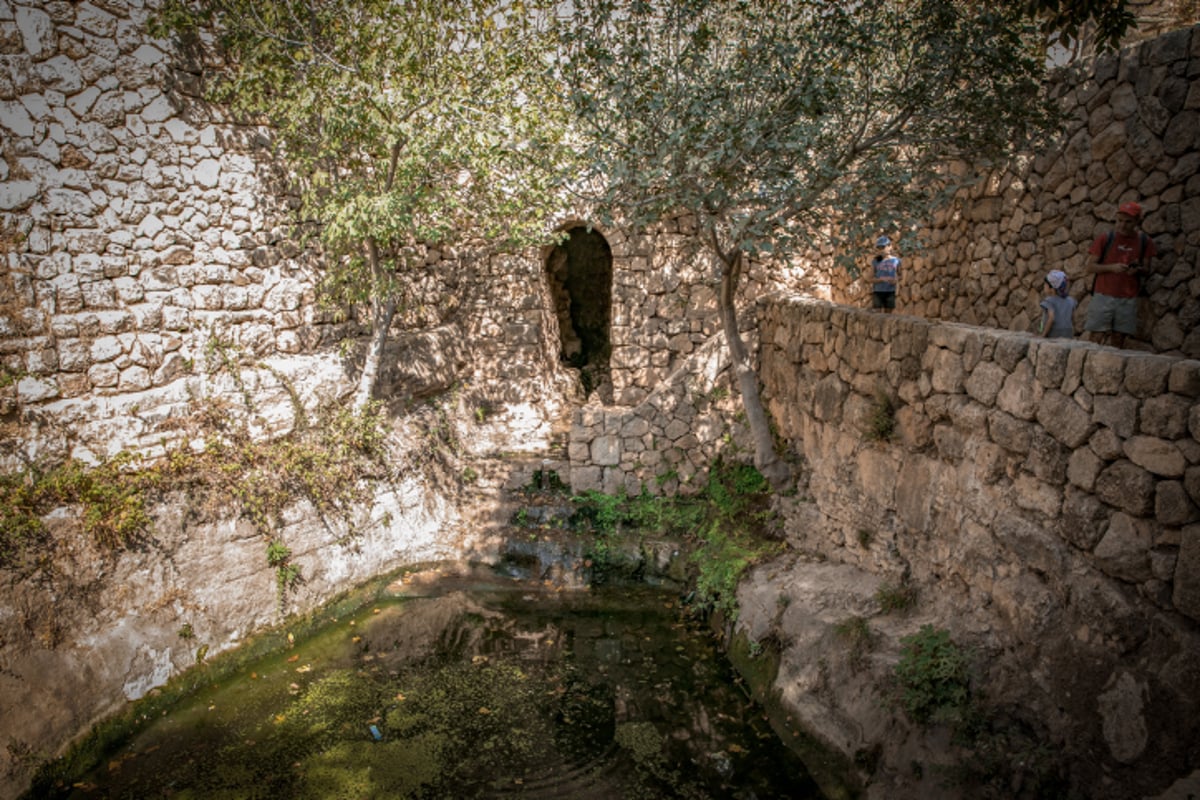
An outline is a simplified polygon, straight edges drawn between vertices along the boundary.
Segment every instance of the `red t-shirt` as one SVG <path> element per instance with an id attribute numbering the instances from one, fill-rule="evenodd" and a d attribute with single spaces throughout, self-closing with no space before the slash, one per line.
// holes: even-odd
<path id="1" fill-rule="evenodd" d="M 1102 263 L 1107 264 L 1128 264 L 1139 260 L 1139 252 L 1143 266 L 1157 253 L 1153 240 L 1147 235 L 1143 249 L 1141 242 L 1142 233 L 1136 232 L 1131 236 L 1115 235 Z M 1138 278 L 1135 274 L 1119 273 L 1097 273 L 1094 287 L 1095 293 L 1122 298 L 1133 298 L 1138 296 Z M 1103 251 L 1108 234 L 1101 234 L 1092 243 L 1089 252 L 1095 259 L 1099 259 Z"/>

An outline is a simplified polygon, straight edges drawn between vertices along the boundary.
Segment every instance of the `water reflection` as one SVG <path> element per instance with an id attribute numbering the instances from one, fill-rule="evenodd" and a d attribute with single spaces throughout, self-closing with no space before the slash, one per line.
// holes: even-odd
<path id="1" fill-rule="evenodd" d="M 675 595 L 639 586 L 556 592 L 507 580 L 478 581 L 432 583 L 337 621 L 291 650 L 252 665 L 236 679 L 201 693 L 136 736 L 114 757 L 61 796 L 87 798 L 643 798 L 823 798 L 799 759 L 781 744 L 733 678 L 706 632 L 681 614 Z"/>

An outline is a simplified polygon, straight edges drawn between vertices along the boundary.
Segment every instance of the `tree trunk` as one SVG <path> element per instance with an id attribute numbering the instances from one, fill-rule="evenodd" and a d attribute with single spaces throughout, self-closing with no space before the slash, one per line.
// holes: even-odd
<path id="1" fill-rule="evenodd" d="M 740 251 L 736 251 L 730 256 L 720 255 L 722 264 L 720 297 L 719 304 L 722 325 L 729 351 L 731 367 L 737 380 L 747 420 L 755 446 L 755 466 L 777 491 L 785 487 L 790 477 L 790 470 L 779 458 L 775 450 L 775 443 L 760 396 L 758 375 L 750 365 L 746 347 L 740 335 L 735 304 L 735 294 L 740 277 L 742 256 Z"/>
<path id="2" fill-rule="evenodd" d="M 360 414 L 371 400 L 389 333 L 391 323 L 394 318 L 398 304 L 395 299 L 390 299 L 383 303 L 376 303 L 376 308 L 372 316 L 372 338 L 370 346 L 366 354 L 353 402 L 353 410 Z"/>
<path id="3" fill-rule="evenodd" d="M 389 296 L 385 299 L 378 296 L 389 283 L 383 279 L 381 262 L 377 243 L 373 239 L 365 242 L 365 248 L 375 287 L 375 297 L 372 302 L 372 313 L 371 317 L 372 331 L 371 343 L 365 356 L 362 370 L 354 397 L 352 409 L 360 414 L 371 400 L 377 379 L 391 324 L 397 311 L 398 301 L 394 296 Z"/>

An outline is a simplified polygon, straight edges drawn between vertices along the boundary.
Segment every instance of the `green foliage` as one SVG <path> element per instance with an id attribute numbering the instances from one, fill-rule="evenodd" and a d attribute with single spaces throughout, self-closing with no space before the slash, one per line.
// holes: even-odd
<path id="1" fill-rule="evenodd" d="M 968 661 L 966 653 L 953 642 L 948 631 L 926 624 L 917 633 L 903 638 L 901 656 L 894 673 L 899 685 L 899 703 L 914 721 L 923 724 L 934 722 L 958 723 L 965 719 L 970 708 L 971 698 Z"/>
<path id="2" fill-rule="evenodd" d="M 509 249 L 551 241 L 548 218 L 561 207 L 560 186 L 574 171 L 561 89 L 544 60 L 557 47 L 546 0 L 497 4 L 486 0 L 411 0 L 401 3 L 377 0 L 168 0 L 156 16 L 152 30 L 158 36 L 173 36 L 190 49 L 209 47 L 209 96 L 246 121 L 268 124 L 302 192 L 300 226 L 318 233 L 326 257 L 321 296 L 332 310 L 366 303 L 377 341 L 381 341 L 405 295 L 412 272 L 425 265 L 427 249 L 470 240 Z M 373 380 L 372 370 L 364 369 L 363 380 Z"/>
<path id="3" fill-rule="evenodd" d="M 915 606 L 917 601 L 917 588 L 905 581 L 898 583 L 885 583 L 877 590 L 875 598 L 884 613 L 899 612 L 907 611 Z"/>
<path id="4" fill-rule="evenodd" d="M 149 518 L 145 509 L 145 493 L 159 484 L 155 472 L 139 471 L 134 458 L 126 452 L 96 467 L 90 467 L 77 460 L 71 460 L 47 469 L 31 468 L 14 473 L 0 475 L 0 567 L 18 567 L 48 544 L 44 515 L 61 506 L 73 506 L 80 509 L 79 522 L 84 532 L 99 546 L 106 549 L 117 549 L 128 545 L 149 528 Z"/>
<path id="5" fill-rule="evenodd" d="M 293 588 L 300 579 L 299 567 L 291 562 L 292 550 L 277 539 L 273 539 L 267 545 L 266 556 L 268 565 L 276 570 L 277 600 L 282 614 L 287 591 Z"/>
<path id="6" fill-rule="evenodd" d="M 882 442 L 891 440 L 895 433 L 897 421 L 895 404 L 890 395 L 881 391 L 876 393 L 867 421 L 865 436 L 869 441 Z"/>
<path id="7" fill-rule="evenodd" d="M 300 497 L 307 497 L 321 513 L 348 515 L 370 496 L 361 478 L 377 469 L 383 455 L 384 433 L 380 407 L 373 404 L 359 414 L 348 408 L 326 409 L 316 426 L 292 436 L 266 442 L 255 441 L 244 424 L 234 422 L 227 406 L 208 400 L 198 408 L 195 423 L 203 433 L 205 445 L 199 452 L 187 447 L 172 449 L 162 460 L 146 465 L 126 453 L 91 468 L 74 459 L 46 469 L 33 468 L 0 476 L 0 568 L 22 569 L 33 565 L 51 546 L 43 516 L 61 506 L 78 507 L 80 527 L 98 545 L 109 550 L 128 546 L 149 531 L 151 521 L 146 510 L 148 500 L 168 490 L 183 490 L 222 506 L 231 498 L 264 536 L 270 536 L 283 509 Z M 273 565 L 282 586 L 290 589 L 299 578 L 298 567 L 286 562 Z"/>
<path id="8" fill-rule="evenodd" d="M 779 549 L 781 543 L 765 539 L 764 532 L 771 521 L 768 509 L 770 487 L 761 473 L 750 464 L 718 462 L 711 467 L 703 492 L 695 496 L 653 496 L 646 489 L 631 498 L 623 492 L 613 495 L 589 490 L 573 498 L 576 508 L 573 526 L 588 525 L 597 536 L 589 552 L 594 569 L 609 566 L 612 556 L 612 535 L 624 528 L 677 534 L 694 539 L 697 547 L 689 559 L 695 570 L 694 606 L 702 612 L 717 611 L 736 617 L 736 584 L 748 567 Z"/>
<path id="9" fill-rule="evenodd" d="M 1018 5 L 929 0 L 833 4 L 822 0 L 722 2 L 715 0 L 623 2 L 576 0 L 564 38 L 564 69 L 585 137 L 588 158 L 599 180 L 599 202 L 607 212 L 651 223 L 682 208 L 694 213 L 702 226 L 700 237 L 724 260 L 733 252 L 783 257 L 812 247 L 826 233 L 849 254 L 880 231 L 905 233 L 960 180 L 944 167 L 957 156 L 974 163 L 1001 158 L 1051 126 L 1051 107 L 1042 96 L 1042 38 Z"/>

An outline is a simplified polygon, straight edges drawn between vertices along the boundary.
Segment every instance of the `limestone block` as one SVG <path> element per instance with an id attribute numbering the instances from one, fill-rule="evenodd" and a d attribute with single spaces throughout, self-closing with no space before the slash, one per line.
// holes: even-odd
<path id="1" fill-rule="evenodd" d="M 1167 477 L 1181 477 L 1184 473 L 1186 462 L 1179 448 L 1170 442 L 1157 438 L 1145 436 L 1135 436 L 1125 442 L 1123 447 L 1125 455 L 1135 464 L 1156 475 Z"/>
<path id="2" fill-rule="evenodd" d="M 1071 347 L 1068 353 L 1068 361 L 1061 389 L 1064 394 L 1073 396 L 1082 385 L 1083 369 L 1089 349 L 1080 347 Z"/>
<path id="3" fill-rule="evenodd" d="M 1136 430 L 1137 416 L 1137 400 L 1127 395 L 1118 396 L 1102 395 L 1094 398 L 1094 406 L 1092 416 L 1094 422 L 1108 427 L 1119 437 L 1123 439 L 1133 436 Z"/>
<path id="4" fill-rule="evenodd" d="M 37 8 L 30 8 L 23 6 L 17 6 L 15 10 L 15 18 L 17 26 L 23 40 L 25 50 L 35 61 L 39 61 L 57 52 L 57 38 L 54 25 L 50 17 L 43 11 Z"/>
<path id="5" fill-rule="evenodd" d="M 91 361 L 96 362 L 105 362 L 110 361 L 122 354 L 123 349 L 119 340 L 116 336 L 104 336 L 92 342 L 89 354 Z"/>
<path id="6" fill-rule="evenodd" d="M 110 363 L 92 365 L 88 370 L 87 375 L 89 380 L 94 387 L 99 388 L 111 388 L 117 385 L 119 378 L 119 370 Z"/>
<path id="7" fill-rule="evenodd" d="M 1035 428 L 1032 434 L 1029 453 L 1024 466 L 1037 478 L 1055 485 L 1061 485 L 1066 482 L 1069 455 L 1068 450 L 1043 430 Z"/>
<path id="8" fill-rule="evenodd" d="M 1126 391 L 1138 398 L 1144 398 L 1160 394 L 1164 391 L 1176 359 L 1160 356 L 1145 355 L 1139 357 L 1131 358 L 1126 362 L 1124 384 Z"/>
<path id="9" fill-rule="evenodd" d="M 1155 500 L 1155 517 L 1161 524 L 1169 526 L 1177 526 L 1189 524 L 1200 520 L 1200 509 L 1190 498 L 1183 483 L 1179 481 L 1161 481 L 1157 484 Z"/>
<path id="10" fill-rule="evenodd" d="M 1187 399 L 1173 394 L 1167 394 L 1147 399 L 1142 405 L 1141 409 L 1139 430 L 1144 434 L 1169 439 L 1179 439 L 1187 434 L 1190 416 L 1195 405 Z"/>
<path id="11" fill-rule="evenodd" d="M 1111 395 L 1119 392 L 1124 378 L 1125 357 L 1119 352 L 1106 349 L 1097 349 L 1088 351 L 1082 375 L 1083 386 L 1094 395 Z"/>
<path id="12" fill-rule="evenodd" d="M 1110 505 L 1140 517 L 1148 516 L 1153 513 L 1155 481 L 1152 475 L 1141 467 L 1128 461 L 1119 461 L 1105 468 L 1096 479 L 1095 492 L 1097 497 Z"/>
<path id="13" fill-rule="evenodd" d="M 1049 519 L 1056 519 L 1061 513 L 1063 492 L 1059 486 L 1045 481 L 1026 472 L 1022 472 L 1017 475 L 1012 484 L 1015 503 L 1017 507 L 1039 514 Z"/>
<path id="14" fill-rule="evenodd" d="M 1090 437 L 1094 429 L 1090 415 L 1071 398 L 1056 391 L 1046 391 L 1042 396 L 1036 414 L 1036 419 L 1049 434 L 1066 446 L 1073 449 L 1082 446 Z"/>
<path id="15" fill-rule="evenodd" d="M 1200 621 L 1200 525 L 1190 525 L 1182 529 L 1179 554 L 1174 573 L 1172 602 L 1179 611 L 1195 620 Z"/>
<path id="16" fill-rule="evenodd" d="M 993 362 L 988 361 L 979 363 L 963 383 L 963 387 L 968 395 L 973 399 L 986 406 L 991 406 L 995 401 L 1008 375 L 1006 371 Z"/>
<path id="17" fill-rule="evenodd" d="M 1104 690 L 1097 698 L 1097 709 L 1102 721 L 1102 729 L 1105 741 L 1113 758 L 1122 764 L 1133 764 L 1143 755 L 1149 740 L 1149 732 L 1145 716 L 1149 688 L 1127 671 L 1112 675 Z"/>
<path id="18" fill-rule="evenodd" d="M 932 430 L 932 424 L 927 416 L 911 405 L 905 405 L 896 411 L 896 419 L 901 443 L 907 450 L 919 450 L 925 448 L 933 441 Z"/>
<path id="19" fill-rule="evenodd" d="M 941 466 L 936 461 L 917 455 L 911 455 L 904 459 L 896 473 L 895 494 L 895 506 L 898 520 L 910 530 L 917 531 L 929 530 L 934 492 L 932 490 L 937 481 Z"/>
<path id="20" fill-rule="evenodd" d="M 988 435 L 992 441 L 1011 453 L 1025 454 L 1029 452 L 1033 429 L 1033 424 L 1016 418 L 1011 415 L 999 410 L 993 410 L 988 417 Z"/>
<path id="21" fill-rule="evenodd" d="M 1048 340 L 1035 343 L 1031 348 L 1031 358 L 1035 363 L 1034 375 L 1039 384 L 1046 389 L 1060 389 L 1066 376 L 1069 359 L 1070 348 Z"/>
<path id="22" fill-rule="evenodd" d="M 1008 376 L 996 398 L 996 407 L 1020 419 L 1031 420 L 1036 416 L 1043 389 L 1033 378 L 1033 370 L 1029 361 L 1023 359 Z"/>
<path id="23" fill-rule="evenodd" d="M 1099 542 L 1107 530 L 1110 511 L 1106 506 L 1094 497 L 1090 490 L 1086 491 L 1069 486 L 1065 491 L 1061 514 L 1061 524 L 1058 529 L 1062 538 L 1084 551 L 1091 551 Z"/>
<path id="24" fill-rule="evenodd" d="M 1191 466 L 1185 471 L 1184 482 L 1184 486 L 1193 502 L 1200 504 L 1200 466 Z"/>
<path id="25" fill-rule="evenodd" d="M 620 463 L 621 449 L 621 441 L 619 437 L 611 435 L 601 435 L 591 442 L 590 449 L 591 463 L 602 466 L 615 466 Z"/>
<path id="26" fill-rule="evenodd" d="M 1150 551 L 1153 545 L 1153 523 L 1119 512 L 1113 515 L 1107 530 L 1093 552 L 1096 564 L 1109 575 L 1131 582 L 1138 583 L 1152 579 L 1153 575 L 1150 566 Z"/>
<path id="27" fill-rule="evenodd" d="M 932 388 L 937 392 L 954 394 L 962 392 L 965 375 L 961 356 L 949 350 L 943 349 L 934 350 L 929 366 Z"/>
<path id="28" fill-rule="evenodd" d="M 140 366 L 131 366 L 119 372 L 118 389 L 121 391 L 139 391 L 150 388 L 152 384 L 151 373 L 144 367 Z"/>
<path id="29" fill-rule="evenodd" d="M 1104 467 L 1105 462 L 1096 456 L 1090 449 L 1082 448 L 1073 451 L 1068 459 L 1067 468 L 1067 480 L 1072 485 L 1089 492 L 1094 489 L 1096 479 Z"/>

